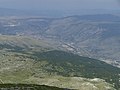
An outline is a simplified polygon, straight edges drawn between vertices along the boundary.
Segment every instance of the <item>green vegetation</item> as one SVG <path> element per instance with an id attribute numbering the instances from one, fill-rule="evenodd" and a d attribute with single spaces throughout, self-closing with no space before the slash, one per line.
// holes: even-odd
<path id="1" fill-rule="evenodd" d="M 0 90 L 67 90 L 69 89 L 65 89 L 54 87 L 53 87 L 42 85 L 28 84 L 0 84 Z"/>
<path id="2" fill-rule="evenodd" d="M 62 88 L 73 88 L 71 89 L 87 88 L 92 87 L 99 88 L 99 90 L 114 90 L 113 87 L 114 87 L 118 90 L 120 87 L 119 83 L 120 73 L 120 69 L 111 65 L 107 64 L 104 62 L 86 57 L 84 57 L 67 52 L 62 51 L 58 50 L 54 50 L 53 48 L 45 46 L 45 42 L 41 43 L 37 42 L 32 39 L 32 43 L 31 44 L 30 39 L 24 38 L 21 39 L 20 37 L 15 39 L 12 37 L 16 41 L 12 42 L 12 39 L 8 42 L 6 39 L 0 42 L 0 48 L 1 46 L 0 53 L 0 83 L 10 83 L 17 84 L 15 83 L 34 84 L 45 85 L 61 87 Z M 23 44 L 24 40 L 29 42 L 29 44 Z M 94 78 L 101 78 L 96 81 L 95 80 L 94 82 Z M 15 43 L 19 40 L 19 44 Z M 5 41 L 8 43 L 3 43 L 3 41 Z M 87 78 L 88 79 L 83 79 L 83 78 Z"/>
<path id="3" fill-rule="evenodd" d="M 50 63 L 46 64 L 45 69 L 47 71 L 51 73 L 57 73 L 58 75 L 67 76 L 73 76 L 89 78 L 97 78 L 95 77 L 103 79 L 112 84 L 114 83 L 115 84 L 115 88 L 118 89 L 120 88 L 120 84 L 119 80 L 120 76 L 119 73 L 120 75 L 120 69 L 116 67 L 114 67 L 111 65 L 107 64 L 104 62 L 98 60 L 85 57 L 77 56 L 79 55 L 74 55 L 74 54 L 61 51 L 50 51 L 41 53 L 38 52 L 33 54 L 32 56 L 34 57 L 36 56 L 35 60 L 45 60 Z"/>

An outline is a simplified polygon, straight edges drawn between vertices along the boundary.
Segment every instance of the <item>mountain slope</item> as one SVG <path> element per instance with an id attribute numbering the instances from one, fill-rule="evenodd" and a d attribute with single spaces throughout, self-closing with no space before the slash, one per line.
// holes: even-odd
<path id="1" fill-rule="evenodd" d="M 35 41 L 37 40 L 31 38 L 19 36 L 20 37 L 10 36 L 1 36 L 0 44 L 0 48 L 2 46 L 0 50 L 0 64 L 0 78 L 3 83 L 20 83 L 41 84 L 60 87 L 63 88 L 81 89 L 82 88 L 89 90 L 88 88 L 99 88 L 99 90 L 108 90 L 107 88 L 108 86 L 110 90 L 113 90 L 113 83 L 115 83 L 114 87 L 117 89 L 120 87 L 119 84 L 119 77 L 120 69 L 112 66 L 103 62 L 98 60 L 80 56 L 68 52 L 57 50 L 50 46 L 46 44 L 51 42 L 44 42 L 40 40 Z M 30 45 L 32 45 L 32 47 L 30 50 Z M 71 83 L 65 81 L 69 81 L 70 79 Z M 86 78 L 92 78 L 90 79 L 84 79 Z M 76 82 L 78 84 L 76 84 L 72 82 Z M 88 84 L 88 87 L 84 86 Z M 82 85 L 81 88 L 78 86 Z M 96 78 L 101 78 L 99 79 L 94 79 Z M 110 83 L 112 84 L 110 86 L 109 82 Z M 73 85 L 72 87 L 70 86 Z"/>
<path id="2" fill-rule="evenodd" d="M 60 48 L 64 48 L 64 50 L 78 54 L 82 56 L 85 56 L 94 58 L 106 61 L 106 62 L 119 67 L 120 66 L 119 62 L 120 50 L 119 45 L 120 47 L 120 41 L 119 43 L 120 37 L 119 38 L 120 30 L 119 32 L 120 26 L 120 17 L 118 16 L 106 14 L 100 14 L 102 15 L 97 14 L 99 15 L 90 15 L 76 16 L 72 16 L 61 18 L 51 18 L 31 17 L 27 17 L 19 18 L 21 17 L 8 18 L 10 19 L 1 17 L 0 22 L 0 34 L 4 35 L 8 35 L 29 36 L 39 39 L 48 40 L 56 42 L 56 44 L 60 44 L 57 46 Z"/>

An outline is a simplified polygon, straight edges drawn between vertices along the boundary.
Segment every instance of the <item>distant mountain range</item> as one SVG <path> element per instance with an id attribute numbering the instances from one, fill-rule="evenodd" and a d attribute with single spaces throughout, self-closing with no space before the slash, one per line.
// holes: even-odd
<path id="1" fill-rule="evenodd" d="M 119 53 L 120 49 L 119 47 L 120 45 L 119 39 L 120 41 L 120 17 L 115 15 L 107 14 L 99 14 L 95 15 L 90 15 L 76 16 L 72 16 L 61 18 L 51 18 L 31 17 L 25 17 L 21 18 L 17 17 L 13 18 L 5 18 L 1 17 L 0 22 L 0 34 L 4 35 L 8 35 L 29 36 L 39 39 L 47 40 L 47 41 L 51 42 L 51 41 L 56 43 L 59 44 L 59 48 L 64 48 L 64 50 L 78 54 L 82 56 L 85 56 L 94 58 L 106 61 L 108 63 L 112 64 L 116 66 L 119 66 L 120 52 Z"/>

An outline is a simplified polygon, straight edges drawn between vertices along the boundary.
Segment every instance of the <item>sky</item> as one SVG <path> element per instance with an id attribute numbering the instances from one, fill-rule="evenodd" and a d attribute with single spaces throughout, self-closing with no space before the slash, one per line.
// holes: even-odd
<path id="1" fill-rule="evenodd" d="M 115 9 L 120 9 L 120 0 L 0 0 L 0 7 L 5 8 L 21 9 L 22 10 L 72 10 L 87 9 L 112 9 L 117 10 Z"/>
<path id="2" fill-rule="evenodd" d="M 30 12 L 29 14 L 31 14 L 45 16 L 59 17 L 64 16 L 77 15 L 94 14 L 107 14 L 119 12 L 116 10 L 119 10 L 120 12 L 120 0 L 0 0 L 0 8 L 7 8 L 12 9 L 23 10 Z M 111 11 L 112 9 L 112 13 Z M 116 12 L 113 12 L 114 11 Z"/>

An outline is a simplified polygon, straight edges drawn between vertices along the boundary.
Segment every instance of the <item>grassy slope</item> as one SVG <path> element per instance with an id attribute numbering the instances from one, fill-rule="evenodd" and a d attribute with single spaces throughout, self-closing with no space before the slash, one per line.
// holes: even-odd
<path id="1" fill-rule="evenodd" d="M 83 57 L 69 53 L 61 51 L 47 51 L 49 52 L 40 53 L 36 53 L 32 55 L 35 56 L 39 59 L 37 60 L 45 60 L 50 63 L 46 65 L 45 70 L 51 73 L 51 72 L 56 73 L 59 75 L 68 76 L 78 76 L 78 77 L 80 76 L 88 78 L 101 78 L 107 81 L 107 82 L 114 83 L 115 83 L 115 87 L 118 88 L 120 87 L 119 85 L 119 81 L 120 75 L 119 77 L 120 69 L 117 68 L 112 66 L 112 65 L 107 64 L 101 61 L 85 57 Z"/>
<path id="2" fill-rule="evenodd" d="M 41 84 L 40 80 L 41 81 L 44 82 L 43 84 L 51 85 L 60 87 L 60 85 L 51 84 L 52 82 L 50 81 L 55 79 L 54 83 L 60 84 L 61 81 L 64 85 L 68 82 L 64 83 L 66 81 L 70 82 L 68 81 L 70 80 L 71 82 L 75 81 L 73 78 L 70 77 L 76 77 L 95 78 L 99 78 L 104 79 L 108 82 L 112 84 L 115 83 L 115 88 L 119 89 L 119 75 L 120 71 L 119 69 L 100 61 L 93 59 L 92 59 L 85 57 L 80 57 L 80 56 L 65 52 L 61 51 L 53 50 L 53 48 L 45 46 L 47 44 L 43 42 L 36 41 L 33 39 L 24 38 L 18 37 L 17 38 L 13 37 L 9 37 L 9 38 L 5 36 L 1 38 L 0 47 L 1 47 L 0 58 L 1 58 L 0 63 L 0 74 L 1 84 L 3 80 L 4 83 L 32 83 Z M 97 85 L 93 82 L 87 81 L 87 79 L 85 79 L 81 81 L 76 81 L 77 82 L 78 82 L 80 86 L 81 83 L 79 82 L 84 82 L 81 84 L 85 83 L 86 81 L 94 86 L 98 88 L 103 88 L 99 90 L 107 90 L 109 89 L 105 89 L 105 85 L 107 87 L 111 87 L 110 85 L 105 83 L 105 82 L 100 80 Z M 70 88 L 73 83 L 69 84 L 71 85 L 66 85 L 67 86 Z M 62 76 L 62 82 L 60 79 L 59 75 Z M 49 77 L 50 77 L 52 78 L 50 80 Z M 51 77 L 52 76 L 56 76 L 55 77 Z M 15 42 L 20 41 L 17 43 Z M 85 87 L 87 87 L 86 86 L 82 85 Z M 75 88 L 76 86 L 72 87 Z M 33 46 L 32 47 L 32 48 L 29 47 Z M 88 83 L 84 84 L 86 85 Z M 102 84 L 102 85 L 100 84 L 101 82 Z M 60 81 L 59 83 L 58 80 Z M 110 90 L 114 90 L 112 89 L 111 89 Z"/>

